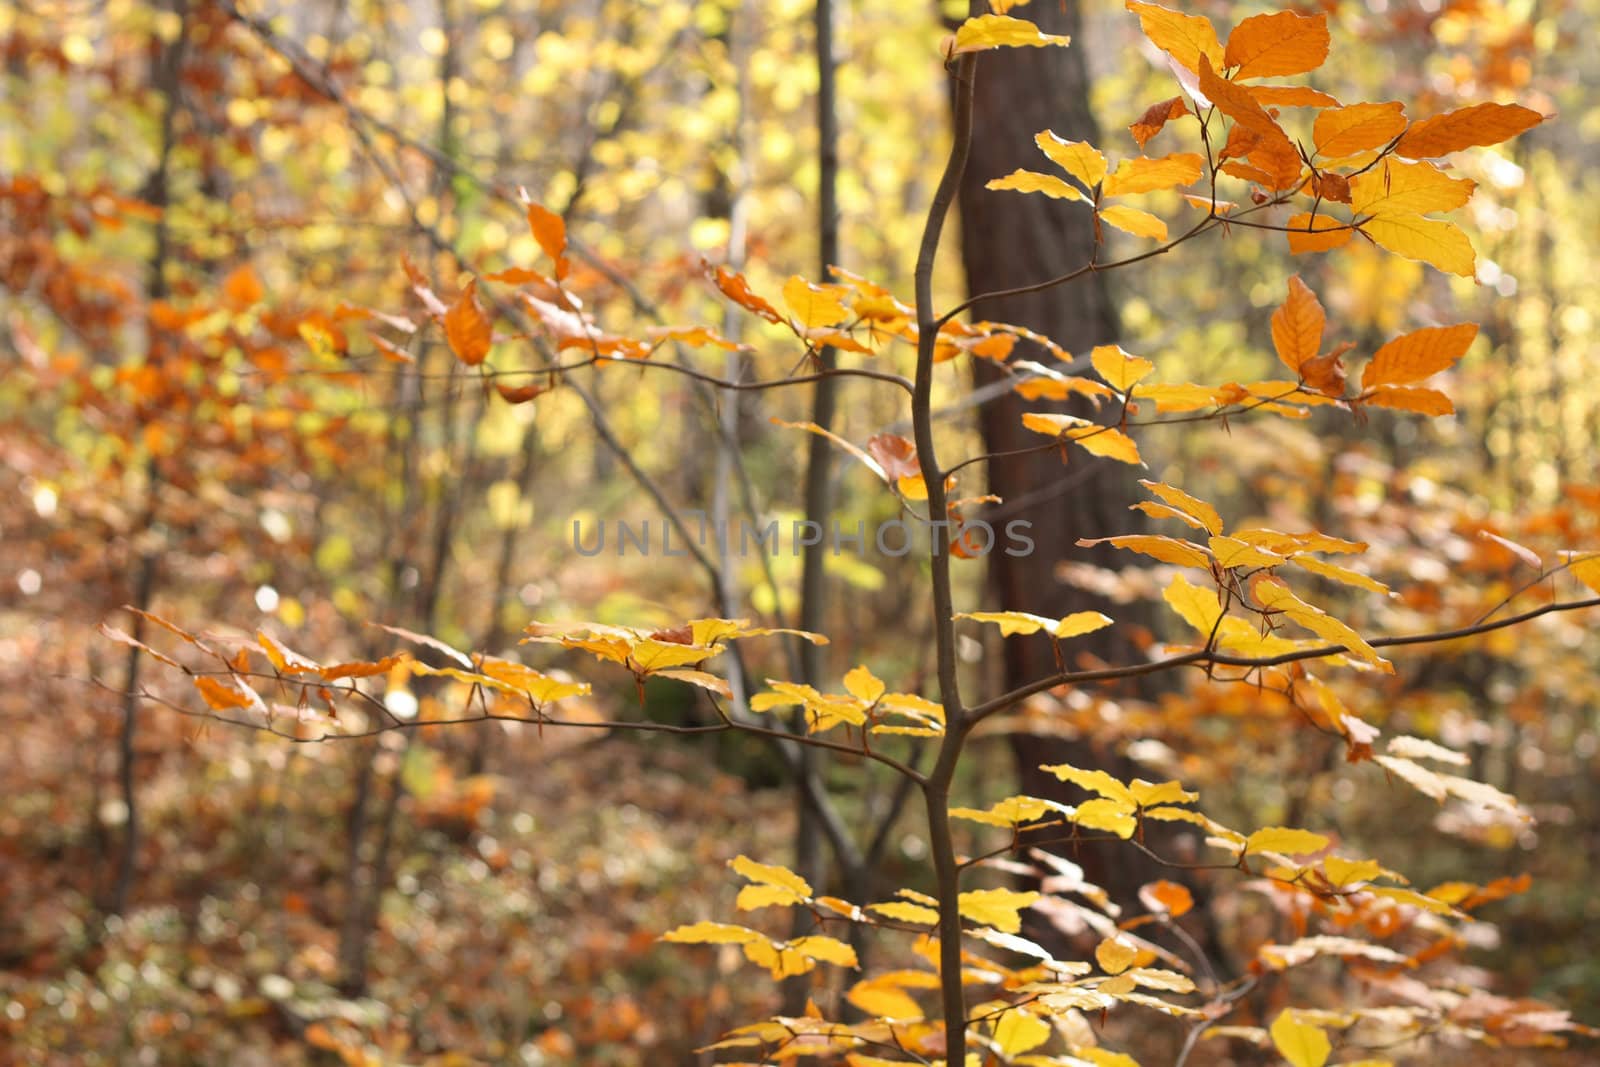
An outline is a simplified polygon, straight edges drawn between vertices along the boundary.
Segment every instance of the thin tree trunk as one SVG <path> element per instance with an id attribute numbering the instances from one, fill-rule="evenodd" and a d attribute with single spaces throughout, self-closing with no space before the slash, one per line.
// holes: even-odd
<path id="1" fill-rule="evenodd" d="M 818 73 L 816 108 L 819 171 L 818 204 L 819 282 L 825 283 L 839 256 L 837 193 L 838 159 L 832 0 L 815 0 L 815 61 Z M 818 532 L 814 542 L 803 549 L 799 629 L 820 633 L 826 626 L 828 593 L 826 566 L 833 514 L 833 484 L 832 443 L 820 435 L 810 436 L 804 488 L 804 517 Z M 804 778 L 819 775 L 814 748 L 801 747 L 797 770 L 795 863 L 797 872 L 816 885 L 824 879 L 825 845 L 817 812 L 807 799 Z M 824 430 L 832 429 L 837 407 L 836 380 L 826 376 L 814 384 L 811 422 Z M 824 647 L 805 642 L 801 645 L 802 681 L 813 686 L 824 687 L 827 661 Z M 786 981 L 784 988 L 784 1013 L 795 1016 L 803 1012 L 810 981 L 802 977 Z M 836 366 L 836 352 L 826 346 L 816 355 L 820 370 Z M 796 937 L 808 932 L 814 920 L 797 910 L 793 918 Z M 802 718 L 796 717 L 795 731 L 805 731 Z"/>
<path id="2" fill-rule="evenodd" d="M 146 290 L 147 299 L 153 301 L 166 296 L 166 268 L 171 245 L 165 210 L 168 203 L 171 159 L 176 140 L 175 125 L 179 106 L 179 77 L 188 41 L 187 0 L 178 0 L 175 10 L 181 20 L 178 38 L 156 52 L 150 81 L 163 98 L 159 155 L 145 187 L 146 200 L 161 212 L 155 224 L 155 245 L 148 264 Z M 106 910 L 120 915 L 128 906 L 137 869 L 141 825 L 136 776 L 139 685 L 142 654 L 137 647 L 130 647 L 125 666 L 119 742 L 119 787 L 125 815 L 122 853 Z M 139 546 L 130 604 L 147 611 L 154 595 L 160 551 L 143 540 L 155 525 L 161 485 L 160 471 L 153 454 L 145 464 L 146 498 L 138 527 L 133 532 L 133 543 Z M 130 623 L 135 643 L 143 640 L 145 619 L 137 614 Z M 159 351 L 153 336 L 148 340 L 148 359 L 155 360 Z"/>

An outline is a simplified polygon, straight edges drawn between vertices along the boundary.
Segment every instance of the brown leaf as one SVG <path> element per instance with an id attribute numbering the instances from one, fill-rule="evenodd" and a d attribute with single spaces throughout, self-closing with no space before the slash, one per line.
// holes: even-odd
<path id="1" fill-rule="evenodd" d="M 1130 131 L 1135 141 L 1142 150 L 1148 141 L 1161 131 L 1167 122 L 1181 117 L 1189 113 L 1181 96 L 1175 96 L 1150 106 L 1130 127 Z"/>

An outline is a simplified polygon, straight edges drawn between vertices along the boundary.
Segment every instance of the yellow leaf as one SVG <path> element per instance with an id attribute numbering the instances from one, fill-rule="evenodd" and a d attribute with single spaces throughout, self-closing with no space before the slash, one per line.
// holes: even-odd
<path id="1" fill-rule="evenodd" d="M 1222 518 L 1218 511 L 1197 496 L 1191 496 L 1178 488 L 1162 482 L 1151 482 L 1145 478 L 1140 478 L 1139 485 L 1188 515 L 1193 515 L 1211 533 L 1217 534 L 1222 533 Z"/>
<path id="2" fill-rule="evenodd" d="M 854 949 L 848 944 L 831 937 L 820 935 L 810 935 L 795 939 L 789 946 L 815 960 L 851 968 L 858 968 L 858 960 Z"/>
<path id="3" fill-rule="evenodd" d="M 1235 79 L 1286 76 L 1314 70 L 1326 60 L 1331 44 L 1325 15 L 1303 16 L 1289 10 L 1276 13 L 1252 16 L 1239 23 L 1230 34 L 1224 55 L 1224 65 L 1236 68 Z"/>
<path id="4" fill-rule="evenodd" d="M 1420 908 L 1437 914 L 1459 916 L 1460 912 L 1445 902 L 1403 887 L 1385 886 L 1369 886 L 1367 890 L 1375 895 Z"/>
<path id="5" fill-rule="evenodd" d="M 1298 213 L 1288 219 L 1286 225 L 1289 247 L 1292 254 L 1330 250 L 1344 245 L 1350 240 L 1352 232 L 1350 223 L 1322 214 Z"/>
<path id="6" fill-rule="evenodd" d="M 760 966 L 767 967 L 775 980 L 809 973 L 815 966 L 815 961 L 789 946 L 778 944 L 763 938 L 744 944 L 743 951 L 747 959 Z"/>
<path id="7" fill-rule="evenodd" d="M 874 703 L 886 692 L 886 685 L 864 666 L 858 666 L 847 672 L 843 680 L 846 692 L 869 705 Z"/>
<path id="8" fill-rule="evenodd" d="M 661 940 L 670 942 L 715 944 L 730 943 L 742 944 L 766 940 L 758 932 L 741 926 L 707 921 L 678 927 L 660 936 Z"/>
<path id="9" fill-rule="evenodd" d="M 954 616 L 959 619 L 967 619 L 994 624 L 1000 627 L 1002 637 L 1033 634 L 1042 631 L 1058 639 L 1064 639 L 1079 636 L 1099 630 L 1111 624 L 1113 620 L 1096 610 L 1074 613 L 1057 620 L 1022 612 L 990 612 L 962 613 Z"/>
<path id="10" fill-rule="evenodd" d="M 1139 949 L 1131 940 L 1119 934 L 1100 941 L 1095 950 L 1095 957 L 1101 968 L 1108 974 L 1117 975 L 1128 969 L 1138 957 Z"/>
<path id="11" fill-rule="evenodd" d="M 1005 190 L 1023 192 L 1040 192 L 1051 198 L 1069 200 L 1087 200 L 1083 192 L 1073 185 L 1055 176 L 1021 169 L 1017 169 L 1007 176 L 989 181 L 985 187 L 991 190 Z"/>
<path id="12" fill-rule="evenodd" d="M 1493 103 L 1484 103 L 1460 109 L 1414 123 L 1395 147 L 1398 154 L 1415 159 L 1434 158 L 1471 147 L 1497 144 L 1541 123 L 1546 117 L 1524 106 Z"/>
<path id="13" fill-rule="evenodd" d="M 736 909 L 741 910 L 754 910 L 767 907 L 786 907 L 793 906 L 804 901 L 789 890 L 779 886 L 763 885 L 748 885 L 741 888 L 736 898 Z"/>
<path id="14" fill-rule="evenodd" d="M 1234 531 L 1234 537 L 1281 555 L 1307 551 L 1335 554 L 1357 554 L 1365 552 L 1369 546 L 1364 542 L 1349 541 L 1313 531 L 1305 533 L 1294 534 L 1263 528 L 1251 528 Z"/>
<path id="15" fill-rule="evenodd" d="M 1050 804 L 1042 799 L 1021 795 L 1017 795 L 996 803 L 986 810 L 966 808 L 951 808 L 949 814 L 953 817 L 1003 827 L 1013 826 L 1037 820 L 1050 808 Z"/>
<path id="16" fill-rule="evenodd" d="M 1094 632 L 1112 624 L 1113 620 L 1099 611 L 1083 611 L 1070 614 L 1056 621 L 1049 631 L 1054 638 L 1063 639 L 1079 636 Z"/>
<path id="17" fill-rule="evenodd" d="M 1357 883 L 1369 882 L 1381 876 L 1383 872 L 1382 866 L 1376 860 L 1352 860 L 1334 855 L 1323 858 L 1323 871 L 1331 884 L 1339 888 L 1345 888 Z"/>
<path id="18" fill-rule="evenodd" d="M 1328 159 L 1338 159 L 1383 146 L 1402 132 L 1407 127 L 1402 105 L 1398 102 L 1362 103 L 1319 111 L 1313 129 L 1313 140 L 1320 155 Z"/>
<path id="19" fill-rule="evenodd" d="M 940 915 L 935 908 L 904 901 L 892 901 L 867 906 L 866 910 L 876 913 L 893 920 L 918 925 L 936 925 Z"/>
<path id="20" fill-rule="evenodd" d="M 1270 1029 L 1272 1039 L 1279 1052 L 1295 1067 L 1323 1067 L 1331 1052 L 1331 1045 L 1324 1031 L 1319 1027 L 1300 1021 L 1292 1009 L 1286 1009 L 1277 1016 Z"/>
<path id="21" fill-rule="evenodd" d="M 1129 783 L 1129 788 L 1134 800 L 1140 807 L 1176 803 L 1189 803 L 1198 799 L 1197 793 L 1184 789 L 1179 781 L 1173 780 L 1157 783 L 1152 783 L 1139 778 Z"/>
<path id="22" fill-rule="evenodd" d="M 1222 46 L 1210 21 L 1204 17 L 1187 15 L 1153 3 L 1128 0 L 1125 7 L 1138 16 L 1143 34 L 1159 48 L 1166 52 L 1191 72 L 1198 72 L 1200 56 L 1207 56 L 1214 67 L 1224 66 Z"/>
<path id="23" fill-rule="evenodd" d="M 449 346 L 460 361 L 470 366 L 481 365 L 489 352 L 492 342 L 492 335 L 489 321 L 478 304 L 475 294 L 476 279 L 468 281 L 454 305 L 444 315 L 444 329 Z"/>
<path id="24" fill-rule="evenodd" d="M 1130 510 L 1137 510 L 1154 518 L 1170 518 L 1177 519 L 1196 529 L 1204 529 L 1205 525 L 1202 521 L 1177 508 L 1165 504 L 1148 501 L 1140 501 L 1130 506 Z"/>
<path id="25" fill-rule="evenodd" d="M 1217 391 L 1213 388 L 1190 383 L 1173 384 L 1142 384 L 1135 386 L 1132 394 L 1135 398 L 1151 400 L 1156 406 L 1157 411 L 1163 413 L 1192 411 L 1218 404 Z"/>
<path id="26" fill-rule="evenodd" d="M 1258 830 L 1247 837 L 1244 850 L 1245 854 L 1254 854 L 1264 852 L 1277 852 L 1292 856 L 1319 852 L 1330 844 L 1330 840 L 1324 835 L 1296 828 L 1274 827 Z"/>
<path id="27" fill-rule="evenodd" d="M 634 644 L 629 654 L 630 661 L 637 670 L 644 673 L 696 664 L 719 653 L 721 648 L 705 648 L 649 638 L 642 638 Z"/>
<path id="28" fill-rule="evenodd" d="M 1596 594 L 1600 594 L 1600 554 L 1569 558 L 1566 569 L 1579 581 Z"/>
<path id="29" fill-rule="evenodd" d="M 1136 466 L 1144 466 L 1136 442 L 1121 430 L 1111 427 L 1093 426 L 1066 430 L 1064 436 L 1092 454 Z"/>
<path id="30" fill-rule="evenodd" d="M 1128 786 L 1105 771 L 1093 769 L 1082 769 L 1066 764 L 1041 766 L 1042 770 L 1052 774 L 1061 780 L 1099 794 L 1103 797 L 1121 802 L 1131 808 L 1136 802 Z"/>
<path id="31" fill-rule="evenodd" d="M 1378 245 L 1402 257 L 1429 263 L 1441 271 L 1469 278 L 1475 273 L 1475 253 L 1467 236 L 1452 223 L 1413 216 L 1371 218 L 1359 228 Z"/>
<path id="32" fill-rule="evenodd" d="M 1337 582 L 1388 596 L 1391 590 L 1385 584 L 1356 571 L 1309 556 L 1294 556 L 1289 562 L 1319 576 Z"/>
<path id="33" fill-rule="evenodd" d="M 1105 798 L 1095 798 L 1078 805 L 1071 818 L 1074 823 L 1089 829 L 1103 830 L 1125 839 L 1130 838 L 1137 826 L 1132 807 L 1122 802 Z"/>
<path id="34" fill-rule="evenodd" d="M 899 984 L 892 980 L 895 974 L 904 974 L 909 972 L 892 972 L 888 974 L 864 980 L 852 986 L 846 995 L 846 1000 L 870 1017 L 895 1019 L 901 1021 L 915 1021 L 924 1017 L 922 1009 L 915 999 Z"/>
<path id="35" fill-rule="evenodd" d="M 1209 572 L 1212 561 L 1206 551 L 1194 543 L 1161 535 L 1119 535 L 1114 537 L 1094 539 L 1081 539 L 1076 543 L 1081 547 L 1089 547 L 1102 543 L 1108 543 L 1120 549 L 1138 552 L 1174 565 L 1196 567 Z"/>
<path id="36" fill-rule="evenodd" d="M 785 891 L 793 897 L 792 903 L 801 903 L 810 899 L 813 889 L 803 878 L 783 866 L 758 863 L 742 854 L 727 862 L 736 873 L 753 882 Z"/>
<path id="37" fill-rule="evenodd" d="M 1204 160 L 1197 153 L 1176 153 L 1155 159 L 1142 156 L 1123 160 L 1114 172 L 1103 182 L 1102 193 L 1106 197 L 1138 194 L 1191 184 L 1199 179 L 1204 169 Z"/>
<path id="38" fill-rule="evenodd" d="M 1261 609 L 1282 613 L 1300 625 L 1312 631 L 1332 644 L 1336 644 L 1389 673 L 1393 673 L 1393 665 L 1379 657 L 1376 652 L 1353 628 L 1329 615 L 1321 609 L 1300 600 L 1281 579 L 1259 574 L 1251 583 L 1251 592 Z"/>
<path id="39" fill-rule="evenodd" d="M 1103 180 L 1107 171 L 1107 160 L 1100 151 L 1086 142 L 1067 141 L 1048 130 L 1036 134 L 1035 141 L 1040 150 L 1059 167 L 1091 189 Z"/>
<path id="40" fill-rule="evenodd" d="M 1266 551 L 1234 538 L 1223 536 L 1214 536 L 1209 539 L 1209 547 L 1218 564 L 1224 568 L 1242 567 L 1273 568 L 1285 562 L 1283 557 Z"/>
<path id="41" fill-rule="evenodd" d="M 1157 216 L 1141 210 L 1121 205 L 1111 205 L 1100 209 L 1099 216 L 1103 222 L 1132 235 L 1160 240 L 1165 240 L 1168 235 L 1166 224 Z"/>
<path id="42" fill-rule="evenodd" d="M 1045 435 L 1054 437 L 1062 435 L 1067 429 L 1076 427 L 1085 428 L 1095 425 L 1088 420 L 1077 416 L 1055 413 L 1024 412 L 1022 416 L 1022 424 L 1026 428 Z"/>
<path id="43" fill-rule="evenodd" d="M 1462 206 L 1471 198 L 1476 186 L 1470 179 L 1450 177 L 1431 163 L 1386 160 L 1382 166 L 1350 179 L 1351 210 L 1358 215 L 1370 215 L 1382 217 L 1414 215 L 1453 210 Z"/>
<path id="44" fill-rule="evenodd" d="M 1069 36 L 1042 33 L 1034 23 L 1004 15 L 989 14 L 966 19 L 956 31 L 949 51 L 951 55 L 1002 47 L 1017 47 L 1066 46 L 1071 42 Z"/>
<path id="45" fill-rule="evenodd" d="M 1407 385 L 1416 383 L 1450 367 L 1468 350 L 1478 331 L 1477 324 L 1466 323 L 1445 327 L 1424 328 L 1394 339 L 1380 347 L 1363 372 L 1361 382 L 1363 389 L 1384 385 Z"/>
<path id="46" fill-rule="evenodd" d="M 1326 318 L 1325 312 L 1316 295 L 1296 274 L 1289 279 L 1287 300 L 1274 312 L 1271 321 L 1271 334 L 1274 346 L 1281 361 L 1292 371 L 1298 374 L 1302 364 L 1319 355 Z"/>
<path id="47" fill-rule="evenodd" d="M 1051 436 L 1061 437 L 1074 442 L 1094 454 L 1136 465 L 1142 465 L 1136 443 L 1123 432 L 1113 427 L 1102 426 L 1079 417 L 1065 414 L 1027 412 L 1022 415 L 1022 423 L 1028 429 Z"/>
<path id="48" fill-rule="evenodd" d="M 1053 629 L 1054 621 L 1045 617 L 1023 612 L 977 612 L 957 614 L 954 618 L 971 620 L 998 625 L 1002 636 L 1028 635 Z"/>
<path id="49" fill-rule="evenodd" d="M 847 291 L 841 286 L 811 284 L 800 276 L 793 276 L 785 284 L 782 291 L 784 300 L 800 324 L 807 329 L 837 325 L 850 317 L 850 312 L 844 301 Z"/>
<path id="50" fill-rule="evenodd" d="M 1192 585 L 1181 574 L 1176 576 L 1163 593 L 1164 598 L 1177 614 L 1204 638 L 1209 639 L 1223 613 L 1216 592 L 1211 588 Z"/>
<path id="51" fill-rule="evenodd" d="M 958 910 L 961 915 L 979 924 L 993 927 L 1007 933 L 1017 933 L 1021 928 L 1020 910 L 1034 904 L 1041 895 L 1034 891 L 1020 891 L 998 888 L 977 890 L 961 893 L 958 898 Z"/>
<path id="52" fill-rule="evenodd" d="M 1123 350 L 1117 344 L 1095 346 L 1091 353 L 1091 362 L 1095 369 L 1105 381 L 1120 392 L 1126 393 L 1132 385 L 1141 380 L 1154 370 L 1152 361 L 1131 355 Z"/>
<path id="53" fill-rule="evenodd" d="M 1013 1010 L 1005 1013 L 995 1025 L 994 1040 L 1001 1053 L 1007 1057 L 1016 1056 L 1046 1043 L 1053 1032 L 1049 1022 L 1020 1010 Z"/>

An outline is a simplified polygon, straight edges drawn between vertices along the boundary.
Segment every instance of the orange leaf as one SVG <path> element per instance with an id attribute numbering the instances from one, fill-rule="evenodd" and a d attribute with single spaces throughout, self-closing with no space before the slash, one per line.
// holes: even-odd
<path id="1" fill-rule="evenodd" d="M 1444 394 L 1432 389 L 1402 386 L 1379 386 L 1361 398 L 1363 402 L 1377 406 L 1432 416 L 1453 414 L 1455 410 L 1451 401 Z"/>
<path id="2" fill-rule="evenodd" d="M 553 262 L 555 277 L 559 279 L 566 277 L 569 265 L 565 255 L 567 244 L 565 223 L 561 216 L 536 203 L 529 202 L 526 208 L 527 219 L 533 236 L 543 250 Z"/>
<path id="3" fill-rule="evenodd" d="M 414 357 L 377 334 L 369 334 L 369 339 L 387 361 L 397 363 L 414 363 Z"/>
<path id="4" fill-rule="evenodd" d="M 1314 292 L 1308 288 L 1297 274 L 1288 281 L 1288 295 L 1283 305 L 1274 312 L 1271 322 L 1271 335 L 1279 358 L 1290 370 L 1299 373 L 1302 365 L 1320 352 L 1322 335 L 1326 322 L 1325 312 Z"/>
<path id="5" fill-rule="evenodd" d="M 1325 251 L 1340 247 L 1349 242 L 1352 231 L 1348 223 L 1325 215 L 1312 215 L 1308 213 L 1301 213 L 1293 216 L 1287 221 L 1288 239 L 1291 253 L 1297 254 L 1310 251 Z"/>
<path id="6" fill-rule="evenodd" d="M 1482 103 L 1453 111 L 1412 124 L 1395 148 L 1398 154 L 1414 159 L 1433 158 L 1471 147 L 1497 144 L 1541 123 L 1545 116 L 1524 106 Z"/>
<path id="7" fill-rule="evenodd" d="M 717 266 L 712 276 L 719 290 L 728 298 L 745 309 L 774 324 L 784 323 L 784 317 L 768 302 L 753 292 L 744 276 L 724 266 Z"/>
<path id="8" fill-rule="evenodd" d="M 247 263 L 240 266 L 228 274 L 222 283 L 222 292 L 225 304 L 233 311 L 243 311 L 260 302 L 265 297 L 265 289 L 252 267 Z"/>
<path id="9" fill-rule="evenodd" d="M 1148 141 L 1161 131 L 1167 122 L 1181 117 L 1189 113 L 1181 96 L 1176 96 L 1149 107 L 1129 128 L 1134 139 L 1142 150 Z"/>
<path id="10" fill-rule="evenodd" d="M 1382 103 L 1362 103 L 1318 112 L 1313 129 L 1313 139 L 1319 154 L 1330 159 L 1337 159 L 1382 146 L 1405 130 L 1406 122 L 1402 104 L 1395 102 Z"/>
<path id="11" fill-rule="evenodd" d="M 1198 76 L 1200 92 L 1227 116 L 1261 137 L 1263 147 L 1279 158 L 1299 155 L 1282 129 L 1246 89 L 1218 76 L 1203 56 Z"/>
<path id="12" fill-rule="evenodd" d="M 1238 68 L 1233 76 L 1238 79 L 1292 75 L 1314 70 L 1326 60 L 1330 46 L 1330 38 L 1325 15 L 1303 16 L 1291 11 L 1251 16 L 1238 24 L 1229 37 L 1224 56 L 1225 65 Z"/>
<path id="13" fill-rule="evenodd" d="M 1339 106 L 1339 101 L 1334 97 L 1324 92 L 1301 86 L 1250 85 L 1244 88 L 1262 107 L 1275 106 L 1299 106 L 1320 108 Z"/>
<path id="14" fill-rule="evenodd" d="M 1343 396 L 1346 383 L 1346 373 L 1340 357 L 1354 345 L 1347 341 L 1328 353 L 1306 359 L 1297 369 L 1308 387 L 1331 397 Z M 1302 395 L 1295 398 L 1297 402 L 1310 403 L 1312 398 Z"/>
<path id="15" fill-rule="evenodd" d="M 545 391 L 545 387 L 537 383 L 531 383 L 518 386 L 511 386 L 497 381 L 495 387 L 500 396 L 510 404 L 521 404 L 532 400 Z"/>
<path id="16" fill-rule="evenodd" d="M 1410 385 L 1452 366 L 1467 351 L 1478 332 L 1477 324 L 1464 323 L 1445 327 L 1432 327 L 1418 330 L 1394 339 L 1382 346 L 1365 369 L 1361 382 L 1363 389 L 1386 385 Z"/>
<path id="17" fill-rule="evenodd" d="M 1167 914 L 1175 918 L 1181 916 L 1191 910 L 1194 902 L 1191 893 L 1184 885 L 1162 880 L 1144 885 L 1139 891 L 1140 900 L 1149 911 Z"/>
<path id="18" fill-rule="evenodd" d="M 490 350 L 492 339 L 490 323 L 477 302 L 475 293 L 476 279 L 472 279 L 464 288 L 454 305 L 444 315 L 444 327 L 447 340 L 452 350 L 461 361 L 471 367 L 482 363 Z"/>

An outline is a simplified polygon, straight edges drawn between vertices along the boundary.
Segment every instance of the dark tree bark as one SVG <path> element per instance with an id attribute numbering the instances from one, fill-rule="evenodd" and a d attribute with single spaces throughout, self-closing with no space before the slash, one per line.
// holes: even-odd
<path id="1" fill-rule="evenodd" d="M 1102 143 L 1091 108 L 1079 3 L 1036 4 L 1027 14 L 1047 32 L 1074 36 L 1071 48 L 1009 49 L 982 57 L 977 71 L 974 143 L 960 198 L 962 248 L 968 291 L 974 295 L 1035 283 L 1083 266 L 1094 254 L 1093 215 L 1086 204 L 983 188 L 986 182 L 1020 168 L 1050 172 L 1054 168 L 1035 146 L 1034 135 L 1049 128 L 1065 139 Z M 1075 548 L 1076 540 L 1136 531 L 1140 514 L 1127 510 L 1136 493 L 1134 469 L 1072 448 L 1064 461 L 1059 451 L 1001 458 L 988 465 L 990 490 L 1004 499 L 986 518 L 999 532 L 1012 520 L 1027 520 L 1035 551 L 1022 558 L 991 552 L 988 573 L 992 605 L 1054 617 L 1081 610 L 1102 610 L 1119 625 L 1063 644 L 1067 656 L 1092 655 L 1119 664 L 1140 655 L 1126 638 L 1128 622 L 1144 623 L 1129 605 L 1113 605 L 1057 579 L 1057 564 L 1070 559 L 1117 567 L 1116 553 Z M 1050 337 L 1076 356 L 1085 357 L 1094 345 L 1117 341 L 1118 315 L 1104 276 L 1092 274 L 1045 291 L 977 303 L 970 316 L 1022 325 Z M 1038 770 L 1041 764 L 1067 762 L 1126 776 L 1130 770 L 1113 752 L 1058 738 L 1017 735 L 1011 740 L 1022 790 L 1028 794 L 1074 800 L 1055 777 Z M 985 401 L 977 414 L 986 452 L 997 453 L 1039 446 L 1044 439 L 1021 425 L 1022 411 L 1062 411 L 1086 417 L 1114 418 L 1115 411 L 1097 412 L 1085 404 L 1026 401 L 1010 390 Z M 1096 846 L 1075 857 L 1091 879 L 1125 902 L 1139 885 L 1161 875 L 1131 850 Z M 1004 683 L 1008 689 L 1058 670 L 1050 641 L 1039 637 L 1004 641 Z M 980 391 L 1002 378 L 995 365 L 979 358 L 974 361 L 975 388 Z M 1022 357 L 1054 362 L 1040 348 Z"/>

